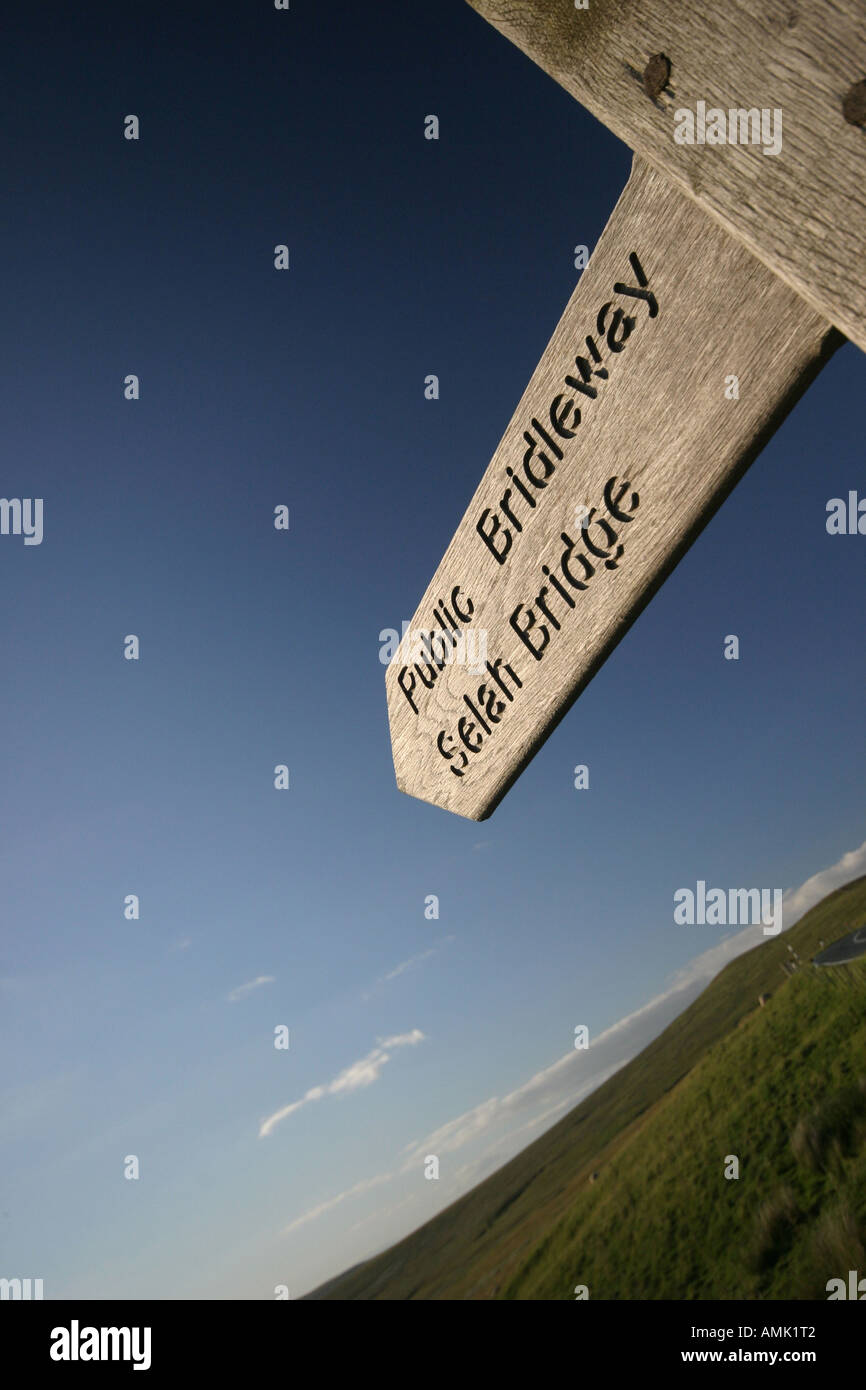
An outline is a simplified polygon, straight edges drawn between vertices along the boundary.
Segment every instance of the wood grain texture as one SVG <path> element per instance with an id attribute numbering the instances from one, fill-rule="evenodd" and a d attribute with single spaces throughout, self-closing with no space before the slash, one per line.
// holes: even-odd
<path id="1" fill-rule="evenodd" d="M 866 349 L 866 130 L 845 122 L 842 104 L 852 85 L 866 77 L 866 7 L 863 0 L 728 0 L 723 4 L 698 4 L 691 0 L 591 0 L 587 10 L 576 10 L 569 0 L 468 0 L 472 7 L 518 46 L 635 151 L 665 173 L 862 349 Z M 674 139 L 674 113 L 679 107 L 695 110 L 699 101 L 724 110 L 757 108 L 782 111 L 782 150 L 778 155 L 765 155 L 759 145 L 678 145 Z M 650 57 L 663 53 L 672 64 L 669 83 L 654 102 L 644 89 L 643 72 Z"/>
<path id="2" fill-rule="evenodd" d="M 472 819 L 485 819 L 597 669 L 843 337 L 743 246 L 649 166 L 635 158 L 631 177 L 385 677 L 395 770 L 401 790 Z M 425 666 L 414 632 L 448 627 L 435 606 L 440 598 L 467 644 L 463 659 Z M 479 655 L 480 634 L 486 632 L 487 656 L 506 686 L 508 698 L 487 670 L 473 675 L 465 662 Z M 538 659 L 518 632 L 531 609 L 536 618 L 527 640 L 550 639 Z M 585 588 L 573 588 L 562 567 L 566 537 L 572 544 L 566 568 Z M 575 523 L 577 506 L 596 510 L 585 529 Z M 739 378 L 739 399 L 726 399 L 726 377 Z M 536 599 L 547 584 L 546 602 L 559 627 L 545 616 Z M 521 497 L 506 469 L 521 479 L 534 507 Z M 541 566 L 553 573 L 574 607 L 557 593 Z M 486 511 L 485 534 L 500 520 L 489 544 L 477 529 Z M 473 717 L 465 700 L 473 701 L 489 732 Z M 502 508 L 506 487 L 513 489 L 506 503 L 521 531 Z M 506 546 L 506 531 L 512 539 L 503 561 L 492 550 Z"/>

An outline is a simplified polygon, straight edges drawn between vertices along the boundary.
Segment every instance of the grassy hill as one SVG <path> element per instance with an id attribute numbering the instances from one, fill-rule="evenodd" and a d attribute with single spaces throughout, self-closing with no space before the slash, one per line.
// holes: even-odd
<path id="1" fill-rule="evenodd" d="M 310 1299 L 572 1299 L 576 1284 L 587 1285 L 591 1299 L 826 1298 L 826 1281 L 855 1268 L 866 1273 L 866 962 L 818 971 L 807 962 L 820 948 L 866 922 L 866 877 L 828 896 L 791 929 L 735 959 L 655 1041 L 535 1142 L 473 1190 L 393 1247 L 307 1295 Z M 781 970 L 790 944 L 806 963 L 790 978 Z M 725 1179 L 726 1156 L 739 1158 L 739 1179 Z"/>

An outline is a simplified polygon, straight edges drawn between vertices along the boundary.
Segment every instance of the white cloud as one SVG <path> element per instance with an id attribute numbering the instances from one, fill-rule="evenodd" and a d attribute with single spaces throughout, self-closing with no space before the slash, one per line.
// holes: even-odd
<path id="1" fill-rule="evenodd" d="M 456 939 L 452 934 L 441 939 L 436 945 L 401 962 L 391 970 L 376 980 L 370 991 L 364 993 L 361 998 L 366 1002 L 371 998 L 374 991 L 387 983 L 419 965 L 424 961 L 437 954 L 440 945 L 450 942 Z"/>
<path id="2" fill-rule="evenodd" d="M 594 1061 L 592 1072 L 587 1071 L 587 1052 L 572 1051 L 533 1076 L 528 1081 L 503 1097 L 492 1097 L 433 1131 L 424 1140 L 407 1145 L 402 1152 L 407 1155 L 403 1171 L 413 1167 L 428 1153 L 454 1152 L 482 1136 L 494 1124 L 518 1115 L 544 1101 L 554 1100 L 545 1113 L 549 1114 L 576 1104 L 622 1066 L 628 1057 L 616 1058 L 603 1070 L 597 1067 L 596 1049 L 619 1028 L 619 1024 L 599 1036 L 593 1044 Z M 509 1140 L 531 1125 L 538 1123 L 541 1117 L 536 1118 L 509 1132 Z M 500 1162 L 505 1162 L 508 1156 L 500 1147 Z"/>
<path id="3" fill-rule="evenodd" d="M 247 995 L 257 988 L 265 984 L 274 982 L 276 977 L 263 975 L 258 977 L 235 988 L 231 991 L 227 997 L 228 1002 L 235 1002 Z"/>
<path id="4" fill-rule="evenodd" d="M 395 1212 L 418 1201 L 418 1191 L 411 1191 L 408 1196 L 384 1209 L 378 1209 L 354 1224 L 345 1234 L 348 1236 L 373 1221 L 381 1222 L 393 1216 Z"/>
<path id="5" fill-rule="evenodd" d="M 378 1040 L 377 1045 L 364 1057 L 344 1068 L 332 1081 L 309 1088 L 302 1098 L 276 1111 L 261 1123 L 258 1137 L 265 1137 L 271 1133 L 277 1124 L 309 1102 L 317 1101 L 327 1095 L 340 1095 L 366 1087 L 378 1080 L 383 1068 L 391 1059 L 391 1051 L 406 1046 L 413 1046 L 425 1039 L 425 1035 L 417 1028 L 410 1032 Z"/>
<path id="6" fill-rule="evenodd" d="M 397 977 L 412 967 L 435 954 L 435 949 L 431 948 L 421 953 L 416 955 L 401 963 L 383 977 L 383 981 L 389 981 Z"/>
<path id="7" fill-rule="evenodd" d="M 866 841 L 858 849 L 848 852 L 834 865 L 810 877 L 800 887 L 786 895 L 783 901 L 783 919 L 786 927 L 792 924 L 823 898 L 846 883 L 866 873 Z"/>
<path id="8" fill-rule="evenodd" d="M 286 1235 L 324 1214 L 340 1204 L 347 1199 L 361 1194 L 385 1182 L 390 1181 L 393 1175 L 389 1173 L 384 1173 L 357 1183 L 352 1187 L 321 1203 L 292 1221 L 283 1229 L 282 1234 Z"/>

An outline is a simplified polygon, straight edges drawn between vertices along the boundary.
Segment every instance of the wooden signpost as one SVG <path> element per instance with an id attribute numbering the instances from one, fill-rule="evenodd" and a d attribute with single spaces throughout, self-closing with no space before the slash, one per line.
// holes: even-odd
<path id="1" fill-rule="evenodd" d="M 475 820 L 486 819 L 846 334 L 866 349 L 866 262 L 864 258 L 866 132 L 854 120 L 866 119 L 866 32 L 856 0 L 825 0 L 801 8 L 791 0 L 733 0 L 710 21 L 685 0 L 592 0 L 584 11 L 557 0 L 469 0 L 472 4 L 636 149 L 631 177 L 385 676 L 394 762 L 400 790 Z"/>

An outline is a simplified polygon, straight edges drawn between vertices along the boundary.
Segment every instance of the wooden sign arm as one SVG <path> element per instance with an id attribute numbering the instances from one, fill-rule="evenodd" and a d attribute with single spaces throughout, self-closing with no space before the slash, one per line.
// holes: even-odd
<path id="1" fill-rule="evenodd" d="M 637 616 L 841 340 L 841 335 L 732 237 L 659 174 L 636 157 L 632 174 L 385 676 L 395 771 L 400 789 L 472 819 L 487 817 Z"/>

